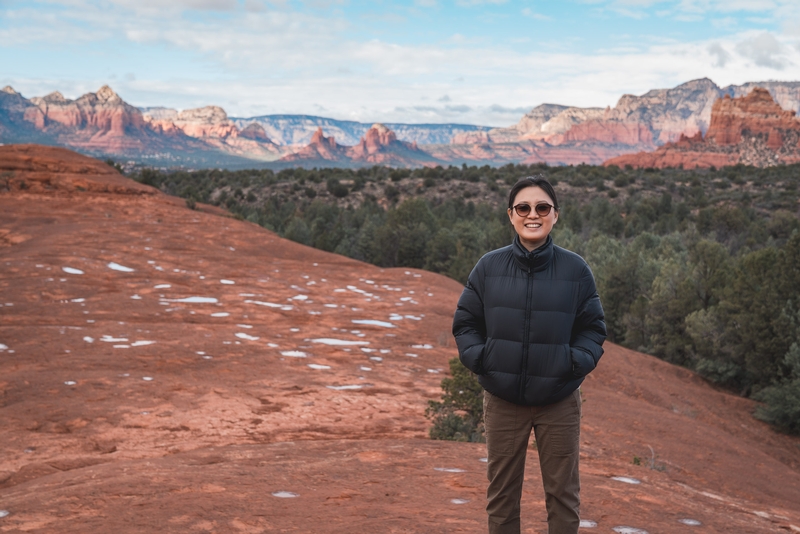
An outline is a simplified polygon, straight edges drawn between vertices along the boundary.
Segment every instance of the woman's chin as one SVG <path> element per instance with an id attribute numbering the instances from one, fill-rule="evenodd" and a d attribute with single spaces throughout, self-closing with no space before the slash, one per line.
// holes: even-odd
<path id="1" fill-rule="evenodd" d="M 528 250 L 532 250 L 541 246 L 546 241 L 547 235 L 542 235 L 538 234 L 533 236 L 527 235 L 520 235 L 520 240 L 523 246 Z"/>

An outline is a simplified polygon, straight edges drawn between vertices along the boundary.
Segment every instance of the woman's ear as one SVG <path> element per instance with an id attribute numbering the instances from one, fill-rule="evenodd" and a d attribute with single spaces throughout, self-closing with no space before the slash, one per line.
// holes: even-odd
<path id="1" fill-rule="evenodd" d="M 510 209 L 507 209 L 507 213 L 510 221 L 513 223 L 513 213 L 512 208 L 508 208 Z"/>

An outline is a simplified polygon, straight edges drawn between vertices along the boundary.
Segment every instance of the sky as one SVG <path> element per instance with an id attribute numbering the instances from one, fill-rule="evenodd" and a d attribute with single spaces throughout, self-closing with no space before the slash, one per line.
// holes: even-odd
<path id="1" fill-rule="evenodd" d="M 720 86 L 767 80 L 800 81 L 800 0 L 529 0 L 410 0 L 398 2 L 325 0 L 0 0 L 0 86 L 9 85 L 28 98 L 56 91 L 71 99 L 109 84 L 126 102 L 139 107 L 159 106 L 186 109 L 218 104 L 233 118 L 273 114 L 302 114 L 365 122 L 452 123 L 511 126 L 537 104 L 552 103 L 584 107 L 613 107 L 623 94 L 641 94 L 707 76 Z"/>

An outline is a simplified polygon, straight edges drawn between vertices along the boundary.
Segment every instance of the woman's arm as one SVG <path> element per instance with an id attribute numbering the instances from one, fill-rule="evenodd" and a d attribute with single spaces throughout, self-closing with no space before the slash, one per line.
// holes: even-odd
<path id="1" fill-rule="evenodd" d="M 459 299 L 454 318 L 452 332 L 455 337 L 459 353 L 459 357 L 462 364 L 476 374 L 483 374 L 482 362 L 486 340 L 486 329 L 483 302 L 483 274 L 479 263 L 473 270 Z"/>
<path id="2" fill-rule="evenodd" d="M 573 327 L 570 346 L 573 365 L 573 373 L 579 377 L 589 374 L 596 366 L 604 351 L 602 346 L 607 334 L 604 319 L 604 314 L 591 270 L 587 266 L 581 280 L 581 292 L 582 298 Z"/>

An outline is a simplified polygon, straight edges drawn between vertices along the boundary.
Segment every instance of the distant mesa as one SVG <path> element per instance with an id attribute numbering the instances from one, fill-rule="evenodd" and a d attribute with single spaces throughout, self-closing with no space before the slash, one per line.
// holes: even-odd
<path id="1" fill-rule="evenodd" d="M 733 99 L 728 95 L 715 101 L 712 108 L 710 124 L 705 136 L 699 131 L 693 136 L 681 135 L 677 141 L 665 144 L 654 151 L 621 156 L 607 160 L 604 165 L 663 168 L 668 167 L 697 168 L 718 167 L 740 163 L 762 167 L 800 162 L 800 124 L 795 111 L 781 108 L 766 89 L 755 87 L 748 95 Z"/>

